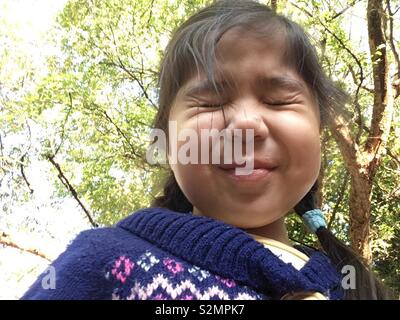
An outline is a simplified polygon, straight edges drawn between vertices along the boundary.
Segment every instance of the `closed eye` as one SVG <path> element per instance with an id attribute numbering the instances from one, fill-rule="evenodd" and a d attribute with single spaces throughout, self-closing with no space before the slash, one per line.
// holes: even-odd
<path id="1" fill-rule="evenodd" d="M 224 106 L 226 104 L 222 103 L 215 104 L 213 103 L 202 103 L 204 104 L 200 104 L 199 107 L 206 108 L 220 108 Z"/>
<path id="2" fill-rule="evenodd" d="M 272 106 L 282 106 L 295 104 L 300 102 L 293 100 L 281 100 L 283 101 L 277 100 L 279 101 L 265 101 L 262 103 Z"/>
<path id="3" fill-rule="evenodd" d="M 267 104 L 275 106 L 279 106 L 291 104 L 291 102 L 281 101 L 277 101 L 279 102 L 271 102 L 267 103 Z"/>

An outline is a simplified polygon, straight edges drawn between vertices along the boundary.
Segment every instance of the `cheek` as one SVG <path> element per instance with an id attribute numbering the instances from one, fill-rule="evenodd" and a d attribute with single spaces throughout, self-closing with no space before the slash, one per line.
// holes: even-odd
<path id="1" fill-rule="evenodd" d="M 311 118 L 305 118 L 287 117 L 279 129 L 281 142 L 283 145 L 288 156 L 288 165 L 290 169 L 288 173 L 301 179 L 310 180 L 315 180 L 319 174 L 321 152 L 320 141 L 319 124 Z"/>
<path id="2" fill-rule="evenodd" d="M 176 164 L 171 166 L 178 184 L 188 200 L 196 207 L 200 207 L 205 204 L 210 204 L 210 199 L 212 200 L 216 193 L 214 186 L 210 181 L 212 181 L 213 177 L 207 167 L 203 165 L 195 165 L 191 164 L 187 165 Z"/>
<path id="3" fill-rule="evenodd" d="M 216 186 L 212 182 L 215 177 L 210 169 L 209 165 L 183 164 L 178 161 L 178 163 L 170 164 L 171 168 L 174 173 L 175 177 L 183 192 L 190 202 L 198 206 L 202 204 L 210 204 L 210 200 L 217 194 Z M 170 132 L 170 147 L 173 138 L 175 138 L 177 150 L 186 145 L 188 140 L 184 141 L 180 141 L 177 139 L 181 130 L 188 130 L 196 132 L 197 140 L 191 140 L 197 145 L 198 155 L 198 163 L 201 163 L 201 154 L 204 153 L 210 155 L 212 143 L 211 138 L 208 138 L 207 148 L 203 143 L 206 138 L 202 137 L 201 129 L 216 129 L 219 131 L 225 129 L 225 124 L 223 114 L 221 110 L 195 112 L 195 110 L 187 110 L 190 112 L 182 112 L 175 117 L 171 117 L 169 121 L 176 121 L 177 125 L 176 132 Z M 211 160 L 211 156 L 207 159 Z"/>
<path id="4" fill-rule="evenodd" d="M 202 130 L 207 130 L 203 132 L 207 136 L 208 130 L 213 129 L 220 131 L 225 128 L 225 123 L 222 111 L 221 110 L 211 111 L 197 111 L 193 109 L 191 110 L 187 110 L 176 116 L 171 116 L 169 120 L 170 124 L 169 131 L 169 150 L 175 150 L 171 143 L 175 143 L 178 149 L 187 143 L 188 139 L 184 140 L 189 131 L 191 135 L 191 143 L 197 144 L 197 149 L 199 153 L 202 148 Z M 211 146 L 211 137 L 208 141 L 207 145 Z"/>
<path id="5" fill-rule="evenodd" d="M 169 121 L 173 125 L 169 127 L 168 154 L 170 162 L 170 166 L 174 173 L 177 180 L 186 196 L 190 199 L 193 194 L 199 193 L 199 184 L 204 184 L 204 180 L 213 178 L 207 176 L 208 174 L 204 165 L 188 164 L 183 164 L 179 159 L 183 155 L 182 150 L 186 150 L 192 148 L 197 150 L 197 162 L 201 163 L 201 154 L 210 152 L 211 140 L 208 141 L 208 149 L 203 146 L 201 129 L 213 129 L 222 130 L 224 127 L 224 120 L 221 110 L 211 112 L 205 111 L 200 111 L 193 109 L 189 109 L 184 111 L 171 113 Z M 193 133 L 191 140 L 185 135 L 189 132 Z M 172 153 L 176 153 L 176 158 L 172 158 Z M 178 162 L 170 161 L 177 158 Z M 185 154 L 189 155 L 190 153 Z"/>

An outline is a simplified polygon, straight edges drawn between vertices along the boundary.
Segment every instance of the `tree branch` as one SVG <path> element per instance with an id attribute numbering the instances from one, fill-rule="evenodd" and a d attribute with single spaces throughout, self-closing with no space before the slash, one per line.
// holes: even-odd
<path id="1" fill-rule="evenodd" d="M 111 25 L 109 25 L 112 34 L 113 40 L 116 50 L 116 56 L 119 64 L 114 64 L 129 75 L 128 76 L 136 82 L 142 90 L 143 94 L 153 107 L 157 108 L 157 105 L 153 102 L 148 93 L 142 82 L 138 79 L 138 77 L 129 70 L 122 61 L 118 53 L 116 41 L 113 29 Z"/>
<path id="2" fill-rule="evenodd" d="M 4 156 L 4 148 L 1 135 L 0 133 L 0 148 L 1 156 Z"/>
<path id="3" fill-rule="evenodd" d="M 12 240 L 9 235 L 4 232 L 3 231 L 0 235 L 0 244 L 18 249 L 25 252 L 28 252 L 35 255 L 40 257 L 50 262 L 52 261 L 52 259 L 42 252 L 37 249 L 27 247 Z"/>
<path id="4" fill-rule="evenodd" d="M 390 149 L 388 149 L 385 145 L 386 151 L 386 153 L 399 165 L 400 165 L 400 161 L 398 157 L 392 153 Z"/>
<path id="5" fill-rule="evenodd" d="M 151 0 L 150 7 L 149 5 L 150 9 L 149 17 L 147 21 L 147 26 L 151 25 L 150 24 L 151 18 L 152 18 L 154 3 L 155 0 Z"/>
<path id="6" fill-rule="evenodd" d="M 115 127 L 117 131 L 124 139 L 129 146 L 130 149 L 133 155 L 135 155 L 137 158 L 142 159 L 143 157 L 139 154 L 136 151 L 134 147 L 127 136 L 111 118 L 107 113 L 108 112 L 104 111 L 102 112 L 110 123 Z"/>
<path id="7" fill-rule="evenodd" d="M 337 212 L 341 203 L 343 200 L 345 194 L 346 188 L 347 190 L 350 175 L 347 169 L 342 183 L 339 191 L 339 195 L 336 201 L 335 206 L 332 211 L 332 214 L 330 219 L 328 223 L 328 228 L 330 231 L 333 222 L 335 221 Z"/>
<path id="8" fill-rule="evenodd" d="M 329 20 L 329 22 L 337 18 L 344 13 L 349 9 L 355 5 L 357 3 L 361 1 L 362 0 L 353 0 L 349 5 L 342 10 L 337 13 L 334 14 Z"/>
<path id="9" fill-rule="evenodd" d="M 33 194 L 34 192 L 34 190 L 32 189 L 30 184 L 25 174 L 24 169 L 24 161 L 27 154 L 25 153 L 20 159 L 20 164 L 19 162 L 20 167 L 20 171 L 23 178 L 30 192 L 30 194 Z"/>
<path id="10" fill-rule="evenodd" d="M 61 134 L 61 140 L 54 153 L 54 156 L 56 156 L 60 149 L 65 139 L 65 127 L 73 107 L 72 94 L 68 92 L 70 104 L 69 102 L 69 108 L 62 125 Z"/>
<path id="11" fill-rule="evenodd" d="M 347 51 L 354 60 L 358 66 L 360 71 L 360 85 L 359 83 L 360 87 L 365 79 L 362 65 L 360 61 L 357 57 L 343 42 L 335 33 L 330 30 L 320 18 L 316 18 L 321 25 L 331 36 L 335 38 L 345 51 Z M 307 10 L 299 6 L 294 3 L 290 2 L 290 4 L 306 14 L 310 17 L 315 18 L 314 15 Z"/>
<path id="12" fill-rule="evenodd" d="M 329 122 L 330 130 L 333 136 L 338 143 L 339 148 L 346 164 L 351 173 L 357 175 L 359 169 L 357 165 L 358 163 L 358 153 L 355 142 L 353 138 L 350 130 L 348 126 L 344 120 L 342 116 L 338 115 L 329 114 L 330 120 Z"/>
<path id="13" fill-rule="evenodd" d="M 271 9 L 276 12 L 277 10 L 277 0 L 272 0 L 270 1 L 271 5 Z"/>
<path id="14" fill-rule="evenodd" d="M 375 171 L 378 159 L 377 157 L 380 146 L 385 144 L 386 136 L 390 127 L 391 116 L 393 108 L 393 101 L 391 95 L 391 88 L 389 82 L 389 62 L 387 57 L 386 42 L 384 35 L 384 27 L 382 19 L 383 15 L 382 0 L 368 0 L 368 6 L 367 15 L 370 52 L 373 65 L 374 99 L 374 103 L 369 135 L 365 145 L 365 151 L 374 157 L 370 159 L 370 170 Z"/>
<path id="15" fill-rule="evenodd" d="M 394 13 L 391 11 L 390 0 L 386 0 L 388 12 L 389 14 L 389 41 L 397 67 L 397 73 L 395 81 L 393 83 L 395 86 L 396 92 L 394 98 L 396 98 L 400 96 L 400 59 L 396 47 L 394 43 L 393 30 L 393 19 Z"/>
<path id="16" fill-rule="evenodd" d="M 77 192 L 66 177 L 63 172 L 59 164 L 55 161 L 54 156 L 55 155 L 47 155 L 45 156 L 53 166 L 57 169 L 58 173 L 58 177 L 65 187 L 70 191 L 72 195 L 78 203 L 86 215 L 90 222 L 93 227 L 98 227 L 98 224 L 95 222 L 90 213 L 83 204 L 79 198 Z"/>

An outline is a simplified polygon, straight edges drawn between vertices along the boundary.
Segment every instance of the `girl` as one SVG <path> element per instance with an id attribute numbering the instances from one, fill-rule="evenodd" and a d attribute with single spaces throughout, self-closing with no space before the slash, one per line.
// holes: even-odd
<path id="1" fill-rule="evenodd" d="M 166 132 L 169 143 L 176 142 L 178 149 L 183 145 L 174 133 L 168 131 L 169 123 L 176 123 L 178 131 L 191 130 L 200 134 L 200 130 L 209 129 L 253 132 L 253 151 L 251 155 L 254 167 L 250 174 L 239 175 L 236 170 L 242 165 L 222 159 L 218 164 L 170 162 L 170 176 L 166 183 L 163 196 L 156 199 L 153 207 L 139 211 L 121 221 L 114 228 L 103 228 L 82 232 L 53 264 L 54 287 L 49 289 L 43 284 L 53 274 L 45 272 L 22 298 L 29 299 L 380 299 L 388 297 L 386 291 L 354 254 L 328 231 L 321 213 L 315 206 L 316 181 L 320 167 L 320 128 L 328 123 L 329 117 L 343 105 L 345 96 L 323 73 L 314 50 L 302 29 L 295 23 L 277 14 L 265 6 L 253 1 L 217 1 L 191 17 L 178 29 L 167 47 L 160 71 L 159 111 L 154 126 Z M 291 246 L 284 223 L 285 216 L 292 208 L 301 216 L 309 229 L 317 234 L 323 251 L 297 246 Z M 354 280 L 343 286 L 341 270 L 345 266 L 352 267 Z M 246 136 L 242 143 L 250 143 Z"/>

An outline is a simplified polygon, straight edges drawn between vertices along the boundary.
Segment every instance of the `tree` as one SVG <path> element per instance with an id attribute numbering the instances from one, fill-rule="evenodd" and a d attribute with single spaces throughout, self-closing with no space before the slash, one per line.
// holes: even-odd
<path id="1" fill-rule="evenodd" d="M 394 144 L 388 145 L 391 129 L 393 133 L 395 124 L 393 120 L 394 106 L 394 98 L 398 96 L 398 75 L 399 65 L 395 41 L 393 37 L 393 14 L 388 0 L 384 9 L 382 1 L 368 1 L 366 11 L 370 53 L 369 61 L 365 54 L 354 49 L 349 37 L 345 34 L 341 25 L 343 13 L 359 1 L 352 1 L 344 8 L 333 9 L 334 2 L 328 3 L 328 11 L 323 12 L 323 5 L 314 2 L 308 6 L 295 4 L 296 9 L 306 14 L 312 22 L 320 30 L 318 39 L 326 61 L 332 75 L 345 80 L 340 83 L 351 95 L 347 116 L 355 121 L 348 122 L 345 117 L 335 114 L 331 114 L 332 125 L 330 131 L 340 149 L 349 178 L 346 174 L 345 182 L 350 179 L 349 201 L 350 233 L 351 245 L 368 263 L 372 262 L 370 234 L 371 216 L 371 198 L 375 179 L 383 155 L 390 156 L 398 165 L 398 157 L 390 151 Z M 335 57 L 328 51 L 332 51 L 343 58 Z M 371 98 L 372 102 L 372 108 L 367 107 Z M 370 82 L 373 87 L 368 88 Z M 369 120 L 370 124 L 366 125 Z"/>

